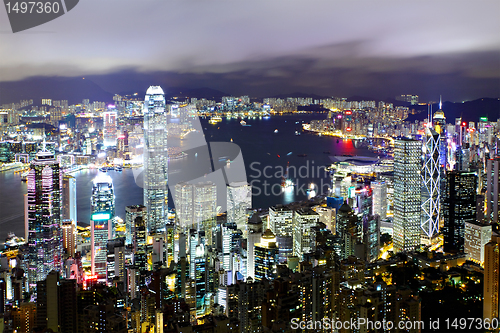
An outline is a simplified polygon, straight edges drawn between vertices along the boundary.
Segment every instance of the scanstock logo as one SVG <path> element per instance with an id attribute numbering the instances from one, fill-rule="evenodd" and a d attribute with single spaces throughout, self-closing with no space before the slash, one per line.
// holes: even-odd
<path id="1" fill-rule="evenodd" d="M 35 1 L 23 0 L 4 0 L 4 3 L 10 23 L 13 33 L 18 32 L 32 28 L 53 20 L 65 14 L 74 8 L 78 4 L 79 0 L 39 0 Z"/>

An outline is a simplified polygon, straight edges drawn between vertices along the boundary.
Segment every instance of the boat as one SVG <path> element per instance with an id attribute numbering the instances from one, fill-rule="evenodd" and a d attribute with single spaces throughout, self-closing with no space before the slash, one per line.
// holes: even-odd
<path id="1" fill-rule="evenodd" d="M 114 170 L 118 172 L 122 172 L 123 168 L 120 166 L 116 166 L 115 165 Z"/>
<path id="2" fill-rule="evenodd" d="M 211 124 L 217 124 L 217 123 L 222 121 L 222 118 L 218 116 L 214 116 L 216 117 L 212 117 L 208 122 Z"/>
<path id="3" fill-rule="evenodd" d="M 101 172 L 105 172 L 105 174 L 108 170 L 108 168 L 106 167 L 103 167 L 99 168 L 100 173 Z"/>
<path id="4" fill-rule="evenodd" d="M 302 134 L 298 131 L 295 131 L 295 135 L 298 136 Z"/>
<path id="5" fill-rule="evenodd" d="M 286 155 L 288 156 L 292 154 L 292 152 L 290 152 Z"/>
<path id="6" fill-rule="evenodd" d="M 278 133 L 278 129 L 276 129 L 275 128 L 274 133 Z"/>
<path id="7" fill-rule="evenodd" d="M 301 157 L 307 157 L 307 154 L 299 154 L 296 156 Z"/>
<path id="8" fill-rule="evenodd" d="M 243 120 L 241 120 L 240 123 L 241 125 L 245 126 L 247 123 Z"/>
<path id="9" fill-rule="evenodd" d="M 290 179 L 288 178 L 289 164 L 289 162 L 287 162 L 287 166 L 286 170 L 285 175 L 282 176 L 281 183 L 281 187 L 284 189 L 290 188 L 295 186 L 294 182 Z"/>

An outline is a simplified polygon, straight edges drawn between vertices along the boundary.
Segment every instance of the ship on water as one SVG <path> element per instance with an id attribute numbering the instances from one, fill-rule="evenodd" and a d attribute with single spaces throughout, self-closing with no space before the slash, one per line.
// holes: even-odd
<path id="1" fill-rule="evenodd" d="M 288 178 L 289 174 L 289 162 L 287 162 L 287 166 L 285 174 L 282 176 L 281 185 L 282 189 L 286 189 L 289 188 L 294 187 L 295 184 L 294 183 L 291 179 Z"/>

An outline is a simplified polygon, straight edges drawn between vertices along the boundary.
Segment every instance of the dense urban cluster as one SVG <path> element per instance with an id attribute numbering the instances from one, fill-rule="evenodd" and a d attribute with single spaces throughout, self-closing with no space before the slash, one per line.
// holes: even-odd
<path id="1" fill-rule="evenodd" d="M 269 98 L 256 102 L 247 96 L 223 97 L 221 101 L 193 98 L 166 98 L 161 86 L 151 86 L 145 96 L 114 96 L 114 104 L 84 100 L 79 105 L 44 98 L 38 106 L 31 100 L 1 106 L 0 171 L 17 173 L 28 184 L 25 199 L 25 235 L 10 235 L 0 250 L 0 332 L 293 332 L 297 331 L 332 332 L 324 323 L 368 321 L 395 324 L 394 328 L 361 325 L 339 326 L 338 332 L 420 332 L 429 327 L 429 320 L 467 317 L 487 319 L 498 328 L 500 271 L 500 119 L 481 118 L 478 122 L 447 121 L 443 108 L 429 111 L 425 121 L 404 121 L 419 102 L 416 95 L 398 96 L 404 107 L 380 101 L 348 101 L 342 98 Z M 326 110 L 295 134 L 332 135 L 334 140 L 352 139 L 380 154 L 378 159 L 359 156 L 335 156 L 328 167 L 331 189 L 302 202 L 268 207 L 252 207 L 252 185 L 225 170 L 225 208 L 221 209 L 216 195 L 220 184 L 212 179 L 172 181 L 169 162 L 191 155 L 172 143 L 202 129 L 197 125 L 198 117 L 207 117 L 213 125 L 225 118 L 243 118 L 274 117 L 287 112 L 303 112 L 301 106 L 319 105 Z M 107 172 L 120 171 L 128 167 L 141 173 L 136 180 L 143 191 L 143 201 L 117 212 L 113 181 Z M 100 169 L 92 184 L 90 221 L 77 220 L 76 183 L 74 173 L 87 168 Z M 288 168 L 281 185 L 284 192 L 294 187 Z M 399 322 L 415 324 L 398 327 Z M 231 157 L 222 158 L 230 166 Z M 176 205 L 169 203 L 169 192 Z"/>

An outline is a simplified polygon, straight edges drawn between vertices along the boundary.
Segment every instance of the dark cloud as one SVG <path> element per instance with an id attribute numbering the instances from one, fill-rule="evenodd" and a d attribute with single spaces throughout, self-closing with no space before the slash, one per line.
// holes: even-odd
<path id="1" fill-rule="evenodd" d="M 374 1 L 370 0 L 348 1 L 314 0 L 232 1 L 186 1 L 170 2 L 158 0 L 86 0 L 62 17 L 38 28 L 10 35 L 5 13 L 0 11 L 0 72 L 0 81 L 18 80 L 31 76 L 91 76 L 110 91 L 128 91 L 147 86 L 156 80 L 170 87 L 197 87 L 206 86 L 236 94 L 268 95 L 296 90 L 327 95 L 354 95 L 367 94 L 379 97 L 403 93 L 416 93 L 429 99 L 438 94 L 449 94 L 450 99 L 499 95 L 500 59 L 500 21 L 498 17 L 500 2 L 496 0 L 470 1 Z"/>

